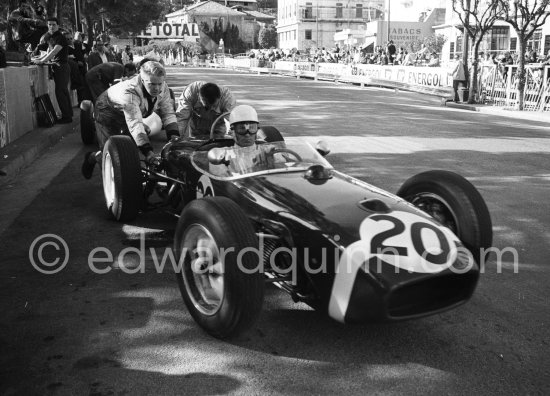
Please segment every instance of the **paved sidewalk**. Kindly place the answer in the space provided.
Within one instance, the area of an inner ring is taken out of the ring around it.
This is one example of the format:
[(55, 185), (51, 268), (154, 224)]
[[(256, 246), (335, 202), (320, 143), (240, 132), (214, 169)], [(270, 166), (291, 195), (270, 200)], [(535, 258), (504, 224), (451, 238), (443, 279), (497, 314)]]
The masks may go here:
[(79, 124), (80, 116), (80, 112), (78, 108), (74, 108), (74, 115), (72, 124), (57, 124), (52, 127), (34, 129), (15, 141), (0, 149), (0, 187), (12, 182), (22, 170), (28, 166), (49, 148), (57, 143), (64, 135), (74, 132), (79, 133), (80, 128)]

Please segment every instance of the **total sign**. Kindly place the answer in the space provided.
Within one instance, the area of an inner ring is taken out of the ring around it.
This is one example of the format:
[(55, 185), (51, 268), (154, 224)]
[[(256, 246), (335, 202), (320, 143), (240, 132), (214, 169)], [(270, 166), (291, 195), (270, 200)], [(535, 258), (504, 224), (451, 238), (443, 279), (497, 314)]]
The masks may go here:
[(146, 38), (180, 39), (182, 39), (195, 42), (200, 38), (198, 24), (194, 23), (161, 22), (153, 22), (137, 37)]

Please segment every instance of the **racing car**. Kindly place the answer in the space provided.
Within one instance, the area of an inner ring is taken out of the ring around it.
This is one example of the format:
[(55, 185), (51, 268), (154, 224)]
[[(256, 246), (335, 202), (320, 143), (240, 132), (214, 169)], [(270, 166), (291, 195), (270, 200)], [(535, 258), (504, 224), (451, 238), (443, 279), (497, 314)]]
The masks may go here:
[[(136, 217), (153, 194), (160, 196), (162, 205), (171, 209), (178, 217), (173, 246), (179, 266), (176, 276), (182, 298), (195, 321), (212, 336), (223, 339), (235, 337), (250, 329), (260, 314), (266, 285), (270, 283), (287, 292), (295, 302), (302, 302), (342, 323), (361, 323), (377, 321), (399, 321), (433, 315), (461, 305), (471, 297), (477, 285), (483, 253), (492, 244), (492, 224), (487, 206), (477, 189), (468, 181), (456, 173), (440, 170), (427, 171), (411, 177), (394, 194), (338, 171), (327, 161), (328, 147), (320, 141), (315, 147), (298, 139), (284, 138), (275, 127), (263, 127), (257, 135), (262, 138), (256, 145), (272, 156), (268, 165), (256, 163), (253, 167), (238, 168), (239, 149), (234, 147), (232, 138), (198, 140), (190, 138), (174, 138), (163, 147), (158, 164), (149, 165), (141, 161), (135, 145), (129, 136), (111, 136), (104, 149), (102, 166), (103, 184), (107, 208), (116, 220), (129, 221)], [(231, 149), (233, 156), (224, 155)]]

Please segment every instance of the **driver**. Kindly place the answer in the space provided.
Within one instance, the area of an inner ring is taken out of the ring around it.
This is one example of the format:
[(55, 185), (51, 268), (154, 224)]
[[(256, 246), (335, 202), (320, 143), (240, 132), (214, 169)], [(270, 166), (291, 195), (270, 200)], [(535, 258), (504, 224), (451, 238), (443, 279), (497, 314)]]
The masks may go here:
[[(179, 135), (177, 122), (170, 96), (169, 89), (165, 82), (166, 73), (164, 68), (159, 62), (149, 61), (142, 66), (138, 75), (110, 87), (97, 98), (94, 117), (98, 142), (101, 150), (110, 136), (122, 133), (131, 135), (139, 149), (149, 162), (156, 160), (148, 136), (149, 128), (144, 125), (143, 119), (150, 116), (153, 112), (157, 112), (161, 117), (168, 140), (173, 136)], [(82, 174), (87, 179), (91, 178), (95, 164), (100, 161), (102, 150), (86, 153), (82, 168)]]
[[(210, 135), (210, 130), (217, 117), (224, 113), (229, 112), (235, 107), (236, 101), (231, 92), (228, 88), (219, 86), (213, 83), (202, 81), (197, 81), (190, 84), (185, 88), (178, 101), (178, 106), (176, 112), (180, 131), (182, 136), (187, 137), (196, 137), (209, 139)], [(216, 133), (215, 137), (223, 137), (225, 134), (225, 127), (222, 123), (216, 126)]]
[(229, 118), (229, 122), (234, 141), (234, 147), (225, 149), (225, 160), (229, 165), (214, 165), (210, 164), (210, 172), (219, 176), (228, 176), (234, 173), (245, 173), (268, 169), (272, 169), (274, 166), (272, 153), (274, 148), (271, 144), (258, 144), (256, 139), (259, 128), (259, 124), (257, 112), (252, 106), (246, 105), (239, 105), (234, 108), (230, 114)]

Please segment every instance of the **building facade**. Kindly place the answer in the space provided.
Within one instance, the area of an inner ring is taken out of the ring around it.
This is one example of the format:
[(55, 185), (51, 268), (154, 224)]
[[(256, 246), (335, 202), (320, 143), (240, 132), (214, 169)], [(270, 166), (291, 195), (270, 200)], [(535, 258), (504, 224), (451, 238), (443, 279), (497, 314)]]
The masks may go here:
[(277, 31), (278, 35), (279, 48), (289, 49), (294, 48), (302, 50), (310, 48), (335, 47), (335, 34), (339, 32), (352, 32), (362, 36), (367, 22), (382, 18), (384, 14), (386, 0), (373, 0), (369, 1), (353, 0), (279, 0), (278, 5)]
[(166, 15), (166, 21), (171, 22), (196, 23), (200, 25), (203, 22), (207, 23), (210, 29), (214, 28), (214, 23), (221, 20), (223, 28), (225, 31), (229, 25), (235, 25), (239, 30), (239, 36), (249, 48), (254, 48), (257, 39), (260, 27), (255, 17), (245, 12), (241, 12), (235, 9), (222, 5), (215, 1), (204, 1), (189, 6)]
[[(452, 59), (454, 55), (463, 53), (463, 44), (464, 30), (458, 15), (453, 11), (452, 4), (452, 0), (447, 0), (446, 5), (446, 16), (444, 24), (434, 26), (435, 33), (444, 35), (447, 39), (442, 52), (442, 59), (447, 60)], [(480, 46), (480, 51), (501, 54), (505, 52), (517, 52), (519, 48), (517, 35), (513, 27), (506, 22), (502, 21), (497, 21), (490, 31), (487, 32)], [(532, 48), (541, 56), (546, 55), (550, 49), (550, 22), (545, 22), (547, 23), (537, 30), (527, 44)]]
[(407, 48), (408, 43), (423, 39), (435, 33), (434, 26), (445, 22), (446, 9), (440, 8), (435, 8), (427, 12), (423, 13), (423, 21), (416, 22), (406, 21), (381, 20), (368, 22), (364, 34), (364, 41), (362, 45), (364, 47), (380, 45), (385, 46), (391, 39), (397, 48), (402, 47)]

